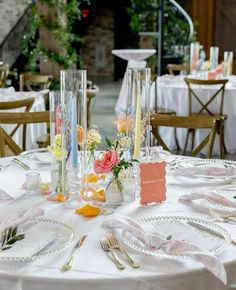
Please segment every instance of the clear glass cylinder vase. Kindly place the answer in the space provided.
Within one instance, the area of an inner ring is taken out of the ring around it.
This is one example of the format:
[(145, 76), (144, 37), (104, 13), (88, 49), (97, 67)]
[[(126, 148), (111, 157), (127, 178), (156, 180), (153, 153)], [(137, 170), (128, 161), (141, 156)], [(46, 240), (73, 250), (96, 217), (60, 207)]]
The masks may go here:
[[(86, 187), (86, 180), (84, 177), (87, 172), (87, 143), (86, 139), (87, 125), (87, 98), (86, 94), (87, 78), (87, 74), (86, 70), (63, 70), (61, 73), (61, 108), (64, 121), (61, 126), (61, 130), (63, 138), (62, 143), (63, 147), (68, 153), (68, 157), (65, 161), (66, 164), (63, 166), (63, 170), (67, 170), (69, 173), (69, 188), (71, 199), (78, 201), (80, 200), (80, 194)], [(66, 92), (70, 92), (72, 98), (68, 98)]]
[(131, 138), (131, 156), (135, 159), (140, 160), (141, 156), (141, 151), (145, 152), (147, 157), (149, 153), (150, 143), (150, 95), (151, 73), (151, 68), (130, 68), (127, 70), (128, 84), (127, 107), (125, 111), (126, 125), (126, 135)]

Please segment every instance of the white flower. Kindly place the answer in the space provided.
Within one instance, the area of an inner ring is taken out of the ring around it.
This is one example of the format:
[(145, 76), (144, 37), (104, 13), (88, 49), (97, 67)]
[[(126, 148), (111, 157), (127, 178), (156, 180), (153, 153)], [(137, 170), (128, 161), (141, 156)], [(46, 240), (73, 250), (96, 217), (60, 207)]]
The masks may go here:
[(66, 158), (67, 156), (67, 150), (63, 148), (63, 149), (60, 147), (55, 147), (52, 152), (53, 156), (59, 161)]
[(131, 145), (132, 141), (130, 137), (126, 136), (122, 138), (119, 140), (119, 145), (123, 148), (129, 148)]
[(62, 138), (61, 134), (56, 134), (58, 135), (55, 135), (53, 143), (53, 146), (61, 146), (62, 142)]
[(96, 131), (98, 130), (92, 129), (88, 131), (87, 134), (87, 141), (88, 147), (99, 144), (100, 142), (101, 144), (101, 135)]

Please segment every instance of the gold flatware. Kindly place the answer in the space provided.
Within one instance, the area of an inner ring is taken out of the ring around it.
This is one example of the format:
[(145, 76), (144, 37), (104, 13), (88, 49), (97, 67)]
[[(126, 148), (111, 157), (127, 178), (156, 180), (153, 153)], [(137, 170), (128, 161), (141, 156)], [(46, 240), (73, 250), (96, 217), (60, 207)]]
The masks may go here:
[[(190, 221), (189, 221), (186, 223), (196, 228), (204, 231), (212, 235), (219, 237), (223, 239), (224, 237), (218, 232), (213, 229), (210, 228), (204, 225), (200, 224), (196, 222)], [(231, 241), (232, 243), (236, 244), (236, 239), (233, 239), (230, 235)]]
[(231, 220), (232, 221), (236, 221), (236, 216), (233, 214), (222, 214), (214, 210), (210, 209), (209, 210), (209, 214), (218, 221), (221, 222), (226, 222)]
[(72, 265), (73, 262), (80, 249), (84, 242), (87, 237), (87, 235), (83, 235), (75, 245), (68, 259), (64, 265), (63, 266), (63, 270), (66, 271), (71, 269)]
[(124, 247), (121, 246), (115, 237), (112, 233), (110, 233), (105, 236), (107, 236), (107, 240), (109, 244), (111, 247), (120, 251), (126, 256), (128, 263), (129, 261), (130, 266), (132, 266), (134, 268), (139, 268), (140, 265), (134, 261), (128, 253), (124, 248)]
[(112, 247), (108, 244), (107, 240), (103, 239), (105, 240), (100, 240), (100, 244), (103, 250), (111, 253), (112, 260), (113, 260), (116, 265), (118, 269), (125, 269), (125, 267), (114, 252)]
[(12, 160), (14, 160), (12, 161), (18, 164), (23, 168), (27, 170), (30, 170), (30, 167), (26, 164), (17, 158), (14, 157)]

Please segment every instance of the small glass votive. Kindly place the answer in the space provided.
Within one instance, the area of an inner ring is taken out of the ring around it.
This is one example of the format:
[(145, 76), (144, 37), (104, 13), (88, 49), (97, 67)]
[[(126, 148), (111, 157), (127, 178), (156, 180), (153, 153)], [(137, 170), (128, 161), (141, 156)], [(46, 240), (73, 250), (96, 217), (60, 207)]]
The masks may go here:
[(25, 179), (26, 191), (26, 195), (39, 195), (41, 191), (40, 173), (38, 172), (28, 172), (27, 174), (26, 172)]

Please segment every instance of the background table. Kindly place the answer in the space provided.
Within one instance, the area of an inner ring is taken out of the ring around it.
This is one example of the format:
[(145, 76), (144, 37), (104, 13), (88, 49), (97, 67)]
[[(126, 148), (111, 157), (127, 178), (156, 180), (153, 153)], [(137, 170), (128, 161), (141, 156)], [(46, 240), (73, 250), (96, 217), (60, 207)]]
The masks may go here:
[[(0, 290), (79, 290), (83, 289), (90, 290), (168, 290), (207, 290), (211, 289), (222, 290), (226, 288), (220, 282), (199, 263), (192, 260), (180, 260), (164, 259), (148, 256), (129, 250), (135, 260), (142, 266), (137, 270), (127, 266), (124, 271), (118, 270), (113, 263), (101, 249), (99, 241), (105, 234), (105, 230), (101, 228), (101, 224), (106, 220), (118, 215), (126, 215), (135, 219), (161, 214), (174, 213), (201, 216), (205, 215), (194, 211), (193, 208), (178, 202), (178, 197), (189, 192), (195, 188), (202, 190), (213, 183), (200, 179), (188, 177), (168, 176), (167, 181), (167, 201), (163, 203), (149, 206), (140, 206), (138, 198), (134, 203), (117, 207), (112, 215), (103, 215), (93, 218), (84, 218), (74, 213), (74, 209), (68, 208), (62, 204), (48, 202), (45, 197), (30, 197), (22, 199), (17, 199), (8, 204), (0, 202), (0, 218), (15, 212), (20, 209), (38, 206), (44, 209), (46, 217), (62, 220), (78, 229), (78, 235), (87, 234), (88, 236), (71, 270), (66, 272), (60, 271), (70, 252), (71, 248), (58, 255), (41, 259), (30, 263), (6, 263), (0, 262)], [(0, 188), (5, 190), (15, 198), (19, 197), (25, 192), (19, 189), (24, 180), (26, 171), (16, 164), (10, 163), (10, 158), (0, 159), (0, 164), (12, 164), (6, 170), (0, 173)], [(225, 263), (229, 282), (236, 283), (236, 246), (232, 245), (218, 257)], [(225, 225), (233, 236), (236, 237), (236, 225)], [(41, 171), (42, 181), (49, 181), (49, 175), (48, 171)], [(11, 181), (14, 175), (14, 182)]]
[[(34, 103), (30, 111), (33, 112), (40, 111), (44, 111), (45, 109), (45, 105), (44, 94), (49, 92), (47, 91), (49, 90), (44, 90), (37, 92), (22, 92), (15, 91), (13, 87), (9, 87), (11, 88), (4, 89), (0, 89), (0, 101), (11, 101), (28, 98), (34, 97), (35, 99)], [(45, 123), (38, 123), (36, 124), (31, 124), (27, 125), (27, 130), (26, 137), (27, 135), (26, 144), (26, 150), (31, 149), (38, 148), (36, 141), (39, 137), (45, 134), (47, 129)], [(22, 142), (22, 125), (16, 132), (14, 135), (14, 141), (21, 146)], [(2, 125), (4, 129), (8, 132), (10, 132), (11, 128), (15, 126), (13, 125)], [(18, 108), (20, 109), (8, 110), (11, 111), (18, 112), (22, 112), (26, 109), (22, 108)]]
[[(183, 80), (184, 76), (173, 76), (165, 75), (157, 78), (157, 86), (156, 84), (157, 91), (155, 95), (154, 84), (151, 90), (151, 104), (154, 108), (155, 102), (155, 98), (157, 98), (157, 107), (164, 107), (175, 111), (177, 115), (188, 116), (188, 109), (189, 99), (187, 86)], [(225, 143), (227, 152), (232, 153), (236, 152), (236, 131), (235, 127), (236, 121), (236, 76), (231, 76), (228, 83), (226, 85), (224, 101), (223, 113), (229, 116), (225, 122)], [(160, 128), (160, 132), (167, 145), (172, 149), (176, 146), (174, 138), (173, 130), (169, 128)], [(199, 86), (195, 89), (197, 94), (204, 96), (204, 100), (208, 100), (215, 90), (211, 87)], [(183, 148), (187, 130), (183, 129), (177, 129), (177, 135), (180, 147)], [(195, 139), (196, 145), (205, 135), (204, 130), (197, 130)], [(209, 107), (216, 111), (216, 108), (220, 107), (219, 99), (216, 99), (213, 104)], [(214, 152), (219, 152), (219, 147), (218, 134), (215, 141)], [(194, 109), (198, 108), (196, 103), (193, 103)]]

